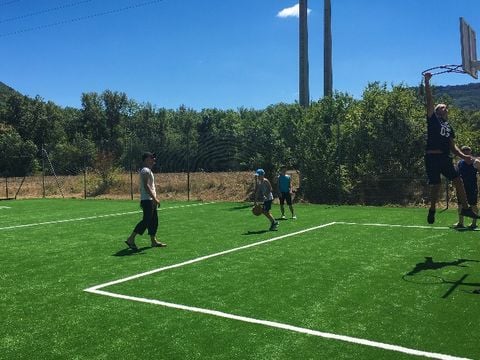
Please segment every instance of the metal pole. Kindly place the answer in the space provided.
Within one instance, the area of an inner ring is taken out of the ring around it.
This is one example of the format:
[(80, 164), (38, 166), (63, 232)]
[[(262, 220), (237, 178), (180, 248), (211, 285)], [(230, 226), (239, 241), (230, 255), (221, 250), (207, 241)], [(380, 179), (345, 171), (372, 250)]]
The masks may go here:
[(43, 145), (42, 146), (42, 181), (42, 191), (43, 197), (44, 199), (46, 195), (45, 192), (45, 159), (44, 150), (45, 152)]
[(131, 199), (132, 201), (134, 197), (133, 190), (133, 175), (132, 156), (132, 134), (130, 131), (130, 142), (129, 161), (130, 179), (130, 191)]
[(84, 162), (84, 199), (88, 198), (87, 197), (87, 169), (86, 162)]
[(337, 176), (338, 182), (337, 180), (338, 188), (338, 197), (337, 199), (339, 206), (342, 202), (342, 191), (341, 170), (341, 166), (340, 155), (341, 151), (340, 146), (340, 121), (338, 115), (336, 120), (337, 124), (337, 147), (336, 152), (337, 152), (336, 156), (337, 160)]
[(446, 184), (446, 209), (450, 208), (449, 207), (449, 182), (447, 179)]
[(187, 134), (187, 200), (190, 201), (190, 128)]

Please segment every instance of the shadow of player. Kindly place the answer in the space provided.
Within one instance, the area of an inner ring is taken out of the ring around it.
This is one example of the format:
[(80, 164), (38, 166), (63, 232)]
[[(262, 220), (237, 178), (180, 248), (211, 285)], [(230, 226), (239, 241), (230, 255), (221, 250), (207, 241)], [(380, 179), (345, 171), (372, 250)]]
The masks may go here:
[(435, 262), (432, 257), (425, 257), (425, 261), (421, 263), (416, 263), (415, 268), (405, 275), (412, 276), (422, 271), (429, 270), (434, 270), (450, 266), (467, 267), (467, 266), (461, 264), (468, 262), (479, 262), (478, 260), (462, 259), (458, 259), (453, 261), (447, 262)]

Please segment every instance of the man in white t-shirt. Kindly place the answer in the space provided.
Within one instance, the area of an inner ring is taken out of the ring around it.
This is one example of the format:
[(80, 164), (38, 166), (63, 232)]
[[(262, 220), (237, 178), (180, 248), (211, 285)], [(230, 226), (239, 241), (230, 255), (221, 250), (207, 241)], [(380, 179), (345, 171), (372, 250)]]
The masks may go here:
[(140, 192), (141, 198), (140, 205), (143, 211), (143, 216), (142, 221), (138, 222), (131, 234), (125, 242), (130, 249), (134, 250), (138, 250), (135, 241), (136, 235), (142, 235), (148, 228), (148, 234), (150, 237), (152, 247), (165, 247), (166, 244), (158, 241), (156, 237), (158, 226), (158, 216), (157, 209), (160, 205), (156, 192), (154, 176), (152, 169), (156, 161), (156, 153), (146, 152), (142, 155), (143, 167), (140, 172)]

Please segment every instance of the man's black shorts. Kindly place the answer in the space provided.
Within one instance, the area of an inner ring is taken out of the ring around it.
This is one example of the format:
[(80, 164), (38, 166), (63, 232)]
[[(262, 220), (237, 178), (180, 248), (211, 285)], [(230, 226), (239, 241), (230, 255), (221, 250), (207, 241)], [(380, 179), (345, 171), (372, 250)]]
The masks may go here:
[(470, 206), (476, 206), (478, 201), (478, 187), (476, 186), (469, 186), (465, 184), (464, 184), (467, 197), (467, 201)]
[(284, 205), (285, 201), (287, 202), (287, 205), (292, 205), (292, 201), (291, 194), (290, 192), (281, 192), (279, 197), (280, 205)]
[(452, 180), (459, 176), (458, 170), (454, 167), (452, 158), (446, 154), (426, 154), (425, 157), (426, 173), (427, 171), (428, 183), (431, 185), (440, 184), (441, 180), (440, 175), (444, 175), (448, 180)]

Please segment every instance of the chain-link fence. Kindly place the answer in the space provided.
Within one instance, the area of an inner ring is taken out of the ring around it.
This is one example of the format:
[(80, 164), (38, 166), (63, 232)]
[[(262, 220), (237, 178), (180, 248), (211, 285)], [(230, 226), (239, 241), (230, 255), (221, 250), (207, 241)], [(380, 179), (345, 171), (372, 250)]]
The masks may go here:
[[(33, 198), (84, 198), (139, 199), (139, 176), (137, 172), (113, 172), (107, 180), (92, 169), (88, 169), (79, 175), (61, 175), (41, 174), (24, 177), (11, 177), (3, 179), (3, 186), (0, 186), (0, 199), (14, 198), (18, 199)], [(251, 201), (254, 187), (254, 171), (233, 171), (231, 172), (215, 172), (167, 173), (155, 172), (157, 190), (161, 199), (178, 200), (228, 201)], [(409, 181), (402, 186), (403, 193), (400, 197), (397, 188), (400, 179), (384, 179), (381, 185), (365, 181), (353, 191), (349, 193), (344, 193), (338, 203), (373, 205), (413, 205), (424, 206), (428, 205), (429, 189), (424, 180)], [(449, 182), (443, 182), (440, 201), (443, 207), (455, 207), (457, 202), (453, 188)], [(290, 170), (286, 173), (292, 176), (296, 201), (302, 201), (301, 174), (294, 170)], [(276, 193), (275, 176), (271, 181)]]

